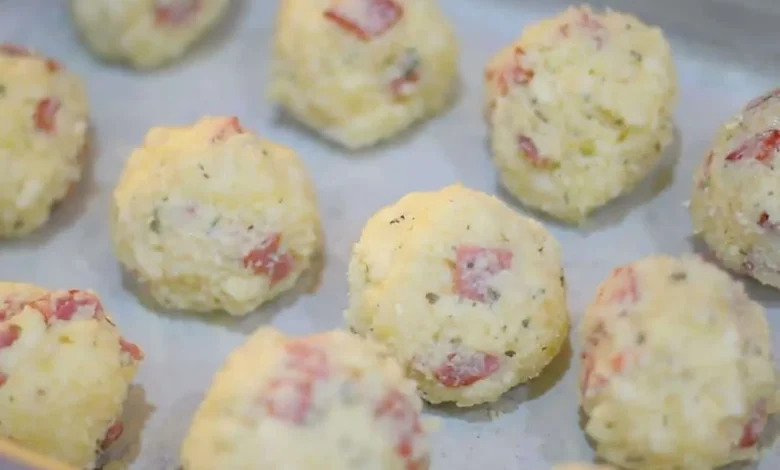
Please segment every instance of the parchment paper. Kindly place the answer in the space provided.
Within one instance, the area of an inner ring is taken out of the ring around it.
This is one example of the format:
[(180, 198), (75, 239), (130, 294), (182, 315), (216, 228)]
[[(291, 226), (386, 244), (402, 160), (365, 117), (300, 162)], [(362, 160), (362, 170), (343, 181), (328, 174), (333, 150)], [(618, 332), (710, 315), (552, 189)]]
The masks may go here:
[[(501, 195), (489, 157), (482, 114), (482, 68), (492, 54), (518, 34), (523, 26), (562, 9), (566, 2), (530, 0), (439, 0), (456, 25), (462, 46), (460, 98), (442, 116), (414, 128), (389, 144), (350, 156), (281, 117), (264, 98), (276, 6), (272, 0), (238, 0), (223, 27), (180, 63), (155, 73), (142, 74), (96, 62), (81, 46), (71, 26), (65, 0), (0, 0), (0, 40), (31, 45), (63, 61), (88, 82), (93, 122), (92, 162), (76, 192), (55, 211), (51, 224), (25, 240), (0, 242), (0, 278), (56, 288), (94, 288), (114, 314), (125, 336), (143, 347), (147, 354), (127, 403), (125, 436), (111, 451), (135, 470), (172, 470), (178, 467), (178, 448), (193, 412), (215, 372), (231, 350), (259, 325), (270, 324), (294, 335), (341, 327), (346, 298), (345, 274), (350, 250), (368, 216), (410, 191), (435, 189), (456, 182)], [(132, 282), (124, 279), (112, 252), (107, 224), (110, 195), (127, 156), (151, 126), (187, 124), (206, 114), (236, 114), (249, 129), (294, 148), (306, 162), (316, 182), (327, 239), (327, 250), (317, 289), (302, 284), (299, 289), (240, 321), (157, 313), (139, 301)], [(780, 83), (779, 4), (776, 0), (616, 0), (610, 4), (664, 27), (672, 43), (682, 86), (676, 138), (659, 170), (637, 190), (601, 211), (585, 229), (571, 229), (541, 218), (562, 244), (575, 329), (596, 286), (614, 266), (656, 252), (676, 254), (703, 248), (690, 239), (691, 228), (684, 204), (689, 194), (693, 169), (699, 163), (718, 125), (753, 96)], [(561, 355), (540, 379), (512, 391), (497, 403), (464, 411), (446, 407), (428, 408), (429, 413), (443, 418), (442, 431), (434, 438), (434, 469), (545, 470), (553, 463), (594, 457), (578, 424), (576, 382), (578, 346)], [(746, 281), (751, 295), (767, 307), (776, 342), (780, 341), (780, 293)], [(760, 465), (745, 468), (773, 470), (780, 468), (780, 451), (768, 448)]]

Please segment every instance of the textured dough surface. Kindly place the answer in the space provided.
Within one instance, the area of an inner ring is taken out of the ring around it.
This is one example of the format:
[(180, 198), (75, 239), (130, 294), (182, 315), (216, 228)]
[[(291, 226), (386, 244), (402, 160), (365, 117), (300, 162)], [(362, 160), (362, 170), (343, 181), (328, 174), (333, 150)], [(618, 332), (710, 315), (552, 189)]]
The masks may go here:
[(111, 219), (113, 239), (118, 260), (142, 282), (156, 300), (164, 307), (202, 312), (224, 310), (233, 315), (243, 315), (293, 286), (320, 247), (320, 224), (313, 187), (303, 164), (292, 150), (263, 139), (243, 128), (235, 117), (205, 117), (190, 127), (152, 129), (147, 135), (143, 146), (133, 152), (115, 190)]
[(52, 205), (64, 197), (81, 175), (81, 155), (85, 146), (88, 114), (87, 94), (83, 82), (57, 62), (17, 45), (0, 43), (0, 139), (0, 236), (22, 236), (43, 225), (49, 218)]
[(486, 111), (493, 154), (503, 185), (523, 203), (564, 221), (579, 223), (592, 211), (633, 188), (656, 166), (672, 136), (672, 116), (677, 94), (677, 79), (669, 45), (660, 29), (646, 25), (631, 15), (610, 11), (598, 13), (585, 6), (569, 8), (559, 15), (525, 28), (520, 38), (499, 52), (486, 67)]
[(780, 192), (780, 168), (776, 167), (780, 159), (780, 89), (775, 89), (753, 100), (723, 125), (716, 135), (710, 150), (697, 171), (690, 206), (690, 210), (695, 232), (700, 235), (726, 267), (752, 277), (765, 284), (780, 288), (780, 203), (776, 197)]
[(125, 62), (138, 69), (150, 69), (162, 66), (179, 58), (200, 38), (216, 25), (231, 4), (229, 0), (70, 0), (72, 19), (88, 49), (97, 56), (105, 60), (115, 62)]
[(732, 280), (726, 273), (690, 254), (684, 257), (652, 256), (618, 268), (600, 286), (596, 298), (586, 311), (582, 331), (584, 345), (580, 373), (580, 386), (583, 410), (589, 417), (585, 430), (596, 443), (598, 455), (628, 469), (659, 470), (682, 468), (689, 470), (709, 470), (732, 461), (752, 458), (757, 455), (756, 446), (769, 414), (776, 409), (776, 380), (768, 326), (763, 307), (748, 298), (742, 285)]
[(124, 340), (94, 293), (87, 291), (47, 291), (35, 286), (0, 282), (0, 434), (36, 451), (82, 469), (92, 469), (99, 453), (121, 435), (123, 425), (119, 421), (128, 387), (144, 354), (137, 346)]
[(389, 470), (428, 469), (429, 445), (426, 429), (420, 419), (421, 401), (416, 395), (414, 383), (404, 378), (400, 368), (381, 346), (344, 332), (334, 331), (306, 337), (290, 338), (271, 328), (261, 328), (231, 354), (222, 370), (218, 372), (194, 419), (180, 452), (184, 470), (209, 470), (220, 469), (243, 470), (267, 469), (304, 470), (324, 469), (343, 470)]
[(327, 138), (352, 149), (370, 145), (393, 136), (417, 121), (436, 114), (452, 99), (457, 80), (458, 46), (453, 29), (434, 0), (282, 0), (277, 22), (270, 97), (292, 115)]
[(496, 198), (455, 184), (435, 192), (411, 193), (396, 203), (380, 210), (365, 225), (360, 239), (353, 248), (348, 275), (350, 298), (345, 318), (351, 328), (388, 346), (411, 377), (415, 379), (424, 398), (431, 403), (452, 402), (464, 406), (493, 401), (513, 386), (537, 376), (559, 351), (568, 333), (569, 321), (563, 275), (558, 244), (539, 223), (516, 213)]
[(565, 465), (560, 465), (553, 468), (552, 470), (615, 470), (611, 467), (602, 465), (582, 464), (563, 464)]

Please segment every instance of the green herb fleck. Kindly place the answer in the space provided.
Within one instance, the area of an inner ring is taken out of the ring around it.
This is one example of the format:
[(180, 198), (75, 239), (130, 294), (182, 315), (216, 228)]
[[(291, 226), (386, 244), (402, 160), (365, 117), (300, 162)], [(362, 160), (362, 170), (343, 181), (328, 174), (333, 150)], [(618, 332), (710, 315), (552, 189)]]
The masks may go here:
[(152, 218), (150, 222), (149, 223), (149, 228), (152, 232), (160, 234), (160, 228), (159, 209), (155, 208), (153, 212)]
[(440, 298), (437, 294), (429, 292), (425, 296), (426, 300), (432, 305), (436, 303), (439, 299)]

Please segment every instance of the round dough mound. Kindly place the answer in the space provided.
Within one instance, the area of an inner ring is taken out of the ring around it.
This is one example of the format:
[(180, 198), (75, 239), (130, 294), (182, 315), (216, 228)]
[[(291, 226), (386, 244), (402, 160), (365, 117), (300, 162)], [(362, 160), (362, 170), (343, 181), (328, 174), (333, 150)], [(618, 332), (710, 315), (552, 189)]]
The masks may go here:
[(346, 320), (353, 330), (387, 345), (411, 377), (415, 379), (424, 398), (431, 403), (450, 402), (465, 406), (494, 401), (513, 386), (537, 376), (559, 352), (567, 336), (569, 323), (565, 289), (558, 244), (536, 221), (517, 214), (499, 200), (479, 192), (455, 185), (436, 192), (412, 193), (374, 215), (365, 226), (359, 242), (354, 246), (348, 274), (350, 297)]
[(600, 465), (586, 464), (563, 464), (565, 465), (560, 465), (553, 468), (553, 470), (614, 470), (612, 467)]
[(129, 385), (143, 356), (139, 347), (124, 340), (94, 293), (89, 291), (69, 290), (48, 291), (31, 285), (0, 283), (0, 434), (36, 451), (79, 468), (92, 469), (99, 454), (122, 434), (122, 425), (119, 421)]
[(125, 62), (138, 69), (152, 69), (174, 61), (183, 55), (188, 48), (217, 24), (230, 5), (230, 0), (116, 0), (70, 0), (72, 18), (84, 41), (92, 53), (105, 60), (115, 62)]
[(763, 283), (780, 289), (780, 202), (776, 199), (780, 191), (780, 154), (780, 89), (775, 89), (753, 100), (739, 113), (724, 124), (716, 136), (711, 149), (697, 172), (690, 207), (694, 229), (710, 247), (726, 267), (753, 277)]
[(292, 115), (327, 138), (351, 149), (369, 146), (399, 133), (416, 121), (436, 114), (452, 99), (457, 80), (457, 42), (453, 29), (433, 0), (282, 0), (278, 18), (270, 96)]
[(420, 417), (422, 405), (415, 392), (414, 383), (404, 378), (400, 368), (381, 346), (344, 332), (335, 331), (301, 338), (290, 338), (271, 328), (261, 328), (242, 346), (231, 354), (225, 366), (216, 376), (211, 387), (197, 412), (181, 450), (181, 459), (184, 470), (244, 469), (426, 470), (429, 462), (429, 438)]
[(86, 141), (88, 107), (86, 90), (82, 81), (56, 61), (39, 55), (20, 46), (9, 44), (0, 44), (0, 141), (0, 236), (22, 236), (41, 226), (48, 220), (53, 204), (63, 198), (81, 175), (81, 157)]
[(153, 128), (147, 135), (143, 147), (133, 152), (115, 190), (112, 217), (113, 238), (118, 260), (145, 284), (152, 296), (164, 307), (202, 312), (224, 310), (233, 315), (244, 315), (293, 286), (320, 247), (320, 224), (313, 187), (302, 162), (292, 150), (267, 141), (244, 129), (235, 117), (205, 117), (192, 126), (183, 128)]
[(672, 115), (677, 93), (676, 73), (669, 46), (660, 29), (646, 25), (631, 15), (614, 12), (596, 13), (585, 7), (571, 7), (560, 15), (526, 28), (520, 38), (497, 54), (485, 69), (487, 112), (493, 153), (504, 186), (523, 203), (567, 222), (581, 223), (590, 212), (633, 188), (656, 166), (672, 136)]
[(769, 414), (776, 409), (776, 380), (767, 321), (762, 306), (748, 298), (742, 285), (714, 266), (690, 255), (680, 258), (653, 256), (616, 269), (600, 287), (596, 298), (586, 311), (582, 329), (583, 349), (580, 376), (582, 408), (589, 417), (585, 432), (597, 443), (597, 453), (610, 462), (629, 469), (662, 470), (681, 468), (688, 470), (708, 470), (733, 461), (757, 456), (756, 446)]

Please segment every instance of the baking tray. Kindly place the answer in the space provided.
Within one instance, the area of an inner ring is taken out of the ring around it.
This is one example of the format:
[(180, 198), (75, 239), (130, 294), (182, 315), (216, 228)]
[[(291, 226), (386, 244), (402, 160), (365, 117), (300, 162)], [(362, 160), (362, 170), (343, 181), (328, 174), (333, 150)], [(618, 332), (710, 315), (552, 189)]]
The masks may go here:
[[(523, 26), (563, 9), (568, 2), (549, 0), (439, 0), (456, 27), (462, 44), (460, 97), (443, 115), (413, 129), (391, 143), (352, 156), (322, 141), (278, 113), (264, 97), (277, 1), (236, 1), (224, 25), (180, 64), (146, 75), (95, 62), (80, 45), (69, 23), (66, 0), (0, 0), (0, 40), (29, 44), (61, 60), (87, 81), (92, 109), (91, 163), (75, 193), (54, 212), (51, 223), (28, 239), (0, 242), (0, 279), (29, 282), (52, 288), (75, 287), (96, 289), (115, 316), (125, 336), (143, 346), (147, 355), (126, 403), (126, 432), (111, 453), (134, 470), (172, 470), (178, 468), (178, 449), (193, 412), (225, 356), (260, 325), (271, 324), (294, 335), (341, 327), (347, 292), (345, 276), (351, 246), (369, 215), (411, 191), (432, 190), (456, 182), (510, 199), (498, 189), (485, 138), (486, 129), (482, 119), (482, 68), (493, 53), (517, 36)], [(326, 235), (326, 253), (318, 283), (302, 282), (297, 289), (244, 319), (214, 319), (157, 313), (140, 302), (115, 261), (108, 233), (107, 216), (111, 193), (126, 159), (152, 125), (185, 125), (206, 114), (236, 114), (248, 128), (295, 149), (305, 161), (316, 183)], [(663, 27), (672, 44), (682, 86), (675, 141), (658, 170), (635, 191), (599, 212), (586, 227), (576, 229), (543, 220), (562, 245), (574, 331), (597, 285), (614, 266), (653, 253), (681, 253), (702, 249), (690, 238), (691, 228), (684, 204), (690, 191), (692, 174), (718, 125), (754, 96), (778, 84), (780, 73), (780, 0), (616, 0), (608, 4)], [(574, 340), (539, 379), (510, 391), (497, 403), (465, 410), (443, 407), (428, 408), (427, 412), (442, 419), (442, 429), (434, 438), (433, 469), (545, 470), (553, 463), (594, 458), (579, 426), (576, 385), (578, 346)], [(776, 342), (780, 342), (780, 293), (746, 281), (750, 294), (767, 307)], [(760, 463), (739, 467), (761, 470), (780, 469), (780, 451), (769, 448)]]

